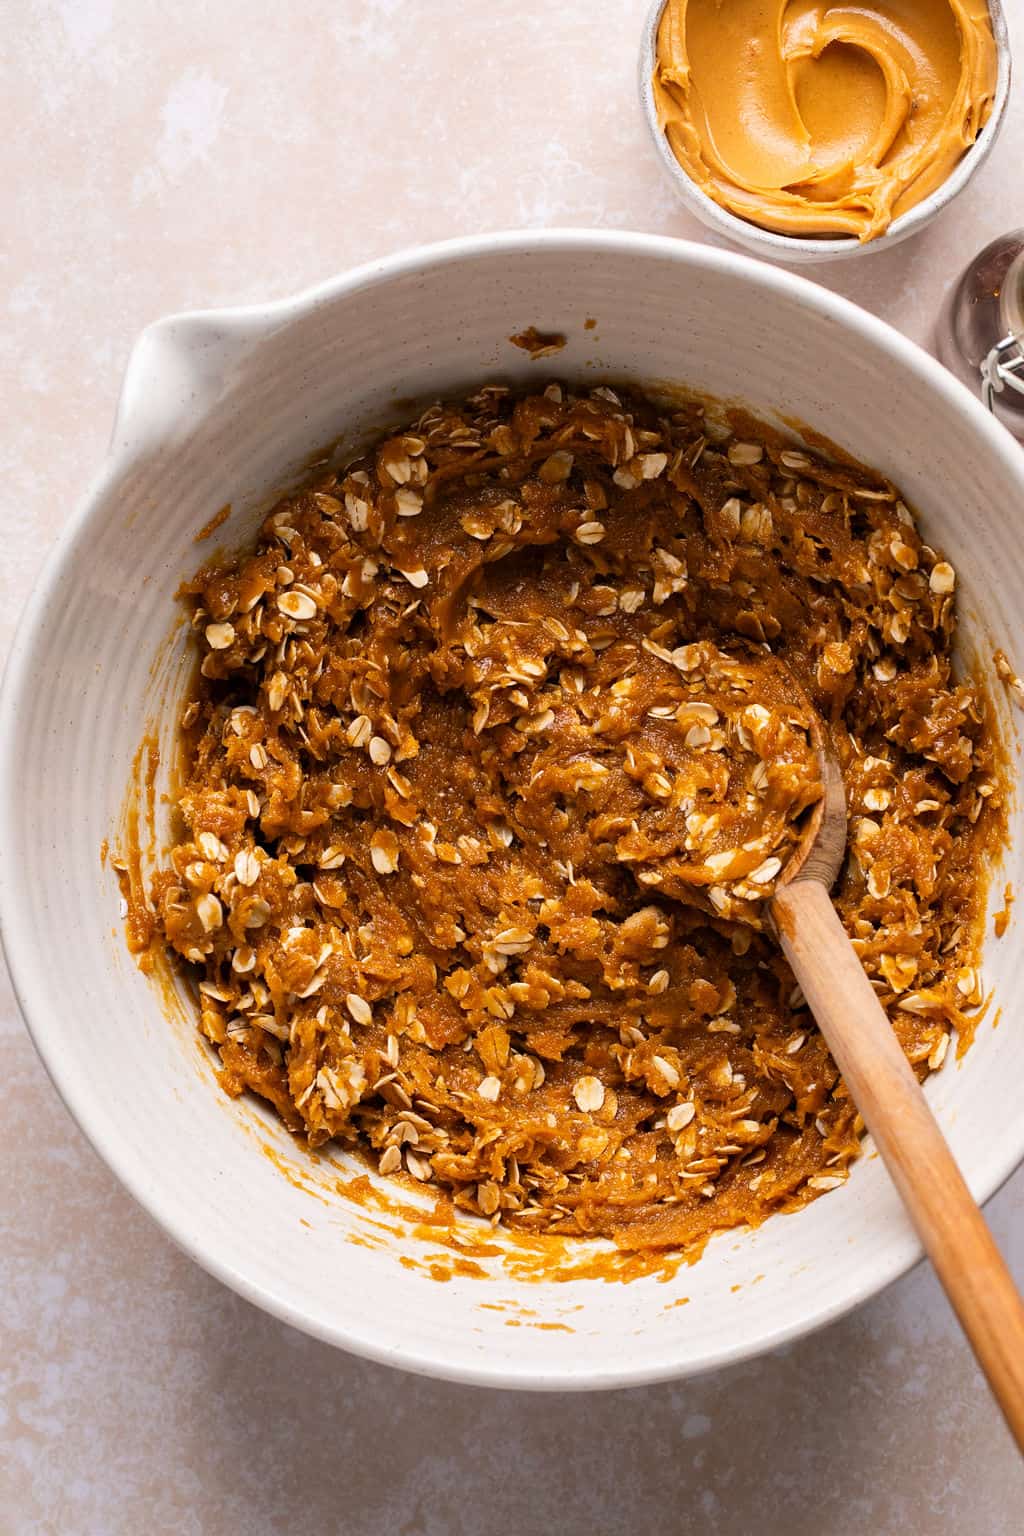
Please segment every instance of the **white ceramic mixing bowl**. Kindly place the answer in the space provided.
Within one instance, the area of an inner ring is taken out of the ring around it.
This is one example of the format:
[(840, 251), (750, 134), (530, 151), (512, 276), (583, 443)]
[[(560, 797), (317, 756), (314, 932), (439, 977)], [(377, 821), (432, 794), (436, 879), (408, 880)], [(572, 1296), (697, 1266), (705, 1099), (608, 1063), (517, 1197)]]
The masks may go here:
[[(154, 711), (167, 745), (188, 666), (173, 593), (211, 547), (193, 536), (228, 501), (233, 512), (214, 538), (225, 546), (250, 538), (269, 491), (294, 481), (313, 451), (343, 433), (349, 441), (408, 414), (407, 402), (494, 378), (536, 383), (550, 375), (680, 382), (809, 423), (896, 479), (960, 571), (965, 641), (986, 657), (996, 644), (1022, 659), (1024, 456), (1000, 426), (933, 360), (876, 319), (806, 281), (743, 257), (649, 236), (576, 231), (503, 235), (455, 242), (382, 260), (278, 305), (168, 318), (145, 331), (131, 356), (107, 466), (68, 524), (31, 599), (10, 659), (0, 706), (0, 920), (17, 993), (41, 1055), (71, 1112), (110, 1167), (167, 1232), (208, 1269), (255, 1303), (321, 1338), (385, 1362), (474, 1383), (553, 1388), (619, 1386), (684, 1375), (749, 1356), (836, 1317), (907, 1269), (921, 1252), (877, 1156), (861, 1159), (847, 1185), (796, 1214), (714, 1240), (701, 1262), (670, 1279), (535, 1281), (515, 1277), (502, 1252), (478, 1260), (488, 1275), (433, 1281), (423, 1267), (444, 1250), (412, 1227), (328, 1190), (328, 1165), (314, 1167), (259, 1103), (229, 1100), (217, 1087), (187, 1005), (172, 1013), (125, 951), (112, 872), (100, 864), (100, 841), (115, 836), (133, 754)], [(927, 1091), (976, 1197), (987, 1198), (1024, 1155), (1022, 971), (1015, 929), (987, 948), (986, 974), (1004, 1011), (982, 1024), (973, 1049), (930, 1080)], [(505, 339), (530, 324), (568, 336), (561, 354), (535, 363)], [(1024, 846), (1018, 810), (1004, 878), (1024, 883)]]

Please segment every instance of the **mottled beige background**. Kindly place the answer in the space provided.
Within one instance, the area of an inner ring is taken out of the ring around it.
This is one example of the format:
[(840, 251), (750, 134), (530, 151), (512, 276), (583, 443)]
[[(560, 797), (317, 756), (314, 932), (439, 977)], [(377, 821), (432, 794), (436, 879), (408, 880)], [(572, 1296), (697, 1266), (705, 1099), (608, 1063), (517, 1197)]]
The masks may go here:
[[(126, 1197), (67, 1118), (29, 1045), (4, 982), (0, 1146), (5, 1234), (0, 1251), (0, 1529), (5, 1536), (265, 1533), (448, 1536), (675, 1532), (1007, 1536), (1022, 1529), (1024, 1474), (930, 1273), (920, 1270), (848, 1320), (780, 1354), (689, 1384), (582, 1398), (502, 1395), (431, 1383), (358, 1362), (298, 1335), (237, 1299), (183, 1258)], [(5, 645), (40, 560), (104, 452), (121, 373), (134, 333), (163, 311), (273, 297), (405, 243), (514, 225), (603, 225), (703, 237), (662, 188), (634, 100), (635, 49), (646, 0), (322, 0), (301, 4), (133, 0), (2, 0), (2, 225), (0, 641)], [(943, 288), (977, 245), (1024, 218), (1024, 112), (1018, 91), (999, 147), (975, 184), (933, 230), (889, 254), (812, 273), (925, 340)], [(995, 1229), (1024, 1283), (1024, 1174), (1019, 1174), (988, 1208)], [(1007, 1), (1024, 65), (1024, 0)]]

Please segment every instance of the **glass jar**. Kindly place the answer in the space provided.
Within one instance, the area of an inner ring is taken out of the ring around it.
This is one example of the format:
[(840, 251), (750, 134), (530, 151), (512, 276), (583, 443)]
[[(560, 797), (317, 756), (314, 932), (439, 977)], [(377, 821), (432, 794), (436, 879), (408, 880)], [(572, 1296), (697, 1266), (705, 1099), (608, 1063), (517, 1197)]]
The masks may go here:
[(970, 263), (952, 287), (940, 313), (936, 334), (937, 353), (946, 367), (973, 390), (1013, 434), (1024, 441), (1024, 229), (1017, 229), (991, 242)]

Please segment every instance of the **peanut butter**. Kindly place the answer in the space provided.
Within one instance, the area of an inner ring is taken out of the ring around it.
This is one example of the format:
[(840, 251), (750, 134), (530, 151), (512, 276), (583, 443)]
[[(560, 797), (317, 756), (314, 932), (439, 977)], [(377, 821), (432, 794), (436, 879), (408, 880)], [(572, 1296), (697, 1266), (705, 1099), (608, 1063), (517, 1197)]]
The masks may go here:
[(985, 0), (870, 0), (844, 6), (819, 0), (668, 0), (659, 26), (653, 87), (659, 120), (674, 155), (698, 187), (729, 211), (767, 229), (795, 236), (855, 236), (865, 242), (885, 232), (892, 220), (923, 200), (944, 181), (983, 128), (992, 108), (997, 69), (997, 52)]

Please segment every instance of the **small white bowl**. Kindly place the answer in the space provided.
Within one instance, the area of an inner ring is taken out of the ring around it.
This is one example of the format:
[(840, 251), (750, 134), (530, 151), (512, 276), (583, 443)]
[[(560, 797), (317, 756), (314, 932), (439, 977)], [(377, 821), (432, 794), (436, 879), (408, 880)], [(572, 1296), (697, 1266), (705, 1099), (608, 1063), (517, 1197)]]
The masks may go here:
[(1002, 124), (1009, 95), (1011, 72), (1011, 56), (1007, 24), (1001, 0), (988, 0), (998, 59), (997, 79), (992, 111), (979, 136), (943, 183), (928, 197), (893, 221), (883, 235), (864, 243), (852, 237), (835, 238), (786, 236), (760, 227), (731, 213), (698, 187), (674, 155), (658, 122), (652, 82), (656, 59), (657, 31), (666, 0), (654, 0), (643, 27), (639, 60), (639, 87), (642, 108), (658, 159), (681, 202), (709, 228), (762, 257), (793, 264), (845, 259), (887, 249), (923, 229), (961, 192), (989, 154)]
[[(222, 1093), (186, 993), (173, 1011), (125, 950), (115, 879), (99, 858), (102, 839), (115, 840), (134, 752), (154, 717), (163, 742), (157, 796), (168, 790), (175, 731), (192, 667), (175, 591), (218, 544), (230, 549), (252, 538), (272, 492), (302, 477), (314, 452), (344, 433), (348, 444), (410, 415), (409, 403), (491, 380), (677, 381), (718, 397), (739, 396), (771, 420), (801, 419), (892, 477), (919, 510), (925, 532), (958, 563), (963, 645), (991, 664), (993, 646), (1024, 660), (1024, 546), (1020, 538), (1024, 456), (1006, 432), (937, 362), (873, 316), (793, 274), (730, 252), (646, 235), (580, 230), (508, 234), (456, 241), (383, 259), (281, 303), (166, 318), (141, 334), (128, 366), (108, 462), (65, 527), (30, 600), (13, 646), (0, 700), (0, 923), (14, 986), (37, 1047), (68, 1108), (113, 1172), (178, 1243), (245, 1298), (318, 1337), (383, 1362), (472, 1383), (550, 1389), (620, 1387), (686, 1375), (752, 1356), (835, 1318), (904, 1272), (922, 1252), (879, 1158), (862, 1157), (847, 1184), (797, 1213), (714, 1239), (697, 1265), (627, 1283), (524, 1278), (510, 1236), (483, 1228), (490, 1249), (476, 1258), (484, 1277), (461, 1272), (439, 1285), (428, 1266), (450, 1258), (416, 1221), (382, 1216), (336, 1179), (365, 1169), (342, 1154), (313, 1162), (262, 1104)], [(975, 1197), (986, 1199), (1024, 1156), (1024, 953), (1014, 924), (1007, 940), (987, 942), (984, 974), (1003, 1016), (982, 1022), (973, 1049), (929, 1079), (926, 1091)], [(534, 364), (506, 339), (529, 325), (567, 334), (565, 351)], [(1017, 803), (1003, 879), (1024, 885), (1024, 805)], [(232, 513), (209, 544), (194, 536), (228, 502)], [(1005, 691), (996, 683), (992, 698), (1011, 741)], [(40, 1133), (61, 1138), (59, 1119)]]

